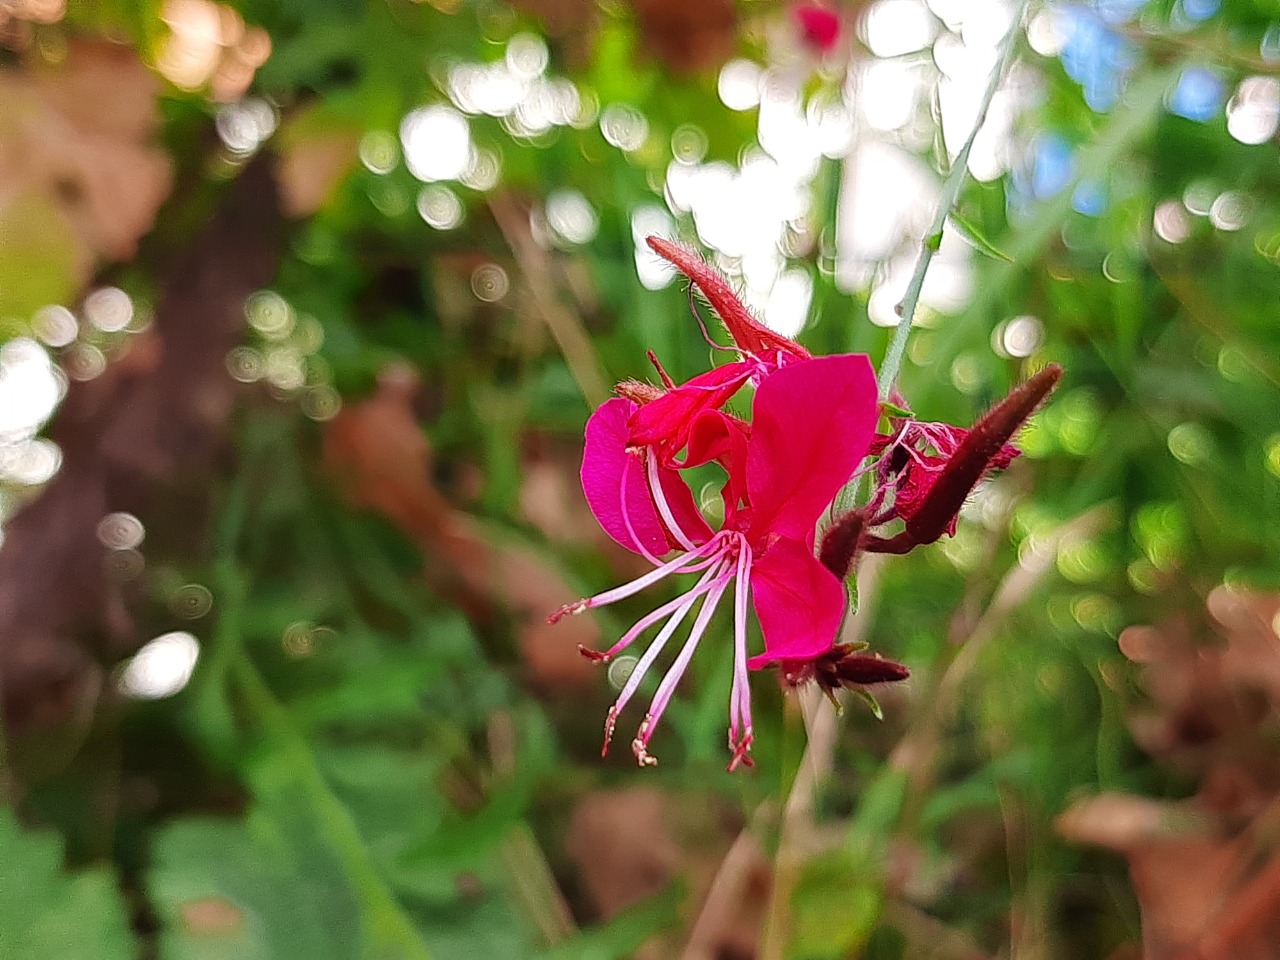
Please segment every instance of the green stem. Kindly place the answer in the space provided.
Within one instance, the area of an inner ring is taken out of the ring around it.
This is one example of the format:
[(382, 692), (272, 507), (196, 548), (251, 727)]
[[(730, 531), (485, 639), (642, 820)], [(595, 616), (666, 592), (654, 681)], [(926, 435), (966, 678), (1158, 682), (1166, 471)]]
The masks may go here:
[[(8, 747), (3, 716), (2, 704), (0, 704), (0, 807), (13, 806), (15, 798), (15, 791), (11, 777), (8, 759)], [(0, 691), (4, 686), (0, 684)]]
[(1001, 55), (984, 92), (976, 119), (943, 184), (938, 206), (928, 231), (921, 243), (921, 251), (903, 299), (897, 309), (900, 317), (880, 369), (879, 390), (881, 400), (887, 400), (899, 373), (910, 331), (926, 275), (934, 255), (940, 246), (946, 220), (951, 213), (966, 178), (968, 161), (975, 140), (984, 123), (996, 91), (1012, 60), (1020, 32), (1026, 0), (1018, 5), (1010, 26), (1001, 43)]
[(249, 659), (242, 654), (233, 663), (233, 676), (247, 703), (272, 741), (273, 778), (285, 774), (309, 801), (312, 814), (340, 860), (362, 906), (369, 940), (392, 955), (417, 960), (430, 960), (431, 956), (413, 923), (381, 876), (348, 810), (327, 785), (310, 748)]
[[(381, 875), (350, 813), (327, 784), (309, 744), (264, 681), (245, 649), (240, 631), (247, 592), (246, 576), (239, 568), (237, 556), (241, 532), (246, 525), (248, 502), (247, 476), (243, 471), (231, 488), (216, 535), (217, 548), (213, 580), (222, 608), (217, 630), (214, 658), (221, 683), (234, 683), (273, 752), (269, 765), (274, 777), (288, 779), (307, 798), (311, 813), (342, 863), (361, 905), (370, 941), (387, 955), (419, 960), (432, 960), (415, 926)], [(270, 789), (259, 782), (257, 790)]]

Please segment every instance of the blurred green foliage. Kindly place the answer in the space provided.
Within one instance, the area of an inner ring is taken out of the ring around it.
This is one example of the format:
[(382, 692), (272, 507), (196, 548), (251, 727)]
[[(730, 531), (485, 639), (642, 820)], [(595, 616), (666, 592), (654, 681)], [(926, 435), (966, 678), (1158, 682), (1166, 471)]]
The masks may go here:
[[(584, 596), (617, 582), (618, 558), (598, 543), (541, 526), (524, 502), (531, 462), (544, 457), (571, 487), (581, 427), (601, 385), (648, 375), (646, 349), (682, 380), (709, 360), (682, 286), (648, 290), (635, 270), (635, 211), (662, 206), (673, 133), (693, 122), (706, 138), (705, 161), (740, 162), (756, 140), (756, 115), (721, 103), (713, 61), (682, 75), (653, 54), (652, 25), (626, 3), (581, 4), (549, 35), (549, 76), (571, 79), (583, 105), (630, 104), (648, 121), (641, 146), (626, 152), (607, 142), (597, 118), (526, 135), (494, 116), (469, 117), (473, 145), (501, 160), (495, 185), (447, 184), (463, 215), (454, 229), (434, 229), (419, 211), (424, 186), (403, 161), (399, 125), (411, 110), (447, 99), (440, 79), (452, 63), (496, 63), (515, 34), (544, 32), (536, 4), (245, 0), (226, 7), (270, 36), (271, 52), (250, 87), (280, 126), (263, 147), (285, 157), (330, 142), (344, 159), (323, 199), (294, 221), (269, 304), (288, 324), (253, 323), (231, 372), (268, 382), (241, 404), (230, 427), (236, 455), (200, 480), (214, 503), (210, 521), (150, 532), (145, 596), (132, 606), (140, 639), (184, 625), (171, 606), (175, 583), (208, 586), (214, 610), (190, 623), (202, 655), (186, 690), (153, 703), (104, 694), (79, 753), (58, 771), (30, 774), (17, 750), (6, 771), (18, 815), (0, 810), (0, 958), (295, 958), (679, 956), (701, 903), (671, 876), (611, 919), (569, 848), (577, 803), (595, 793), (645, 784), (722, 823), (689, 852), (722, 856), (742, 823), (772, 843), (805, 746), (798, 702), (757, 677), (757, 771), (729, 778), (721, 769), (729, 645), (706, 644), (667, 719), (656, 772), (597, 757), (608, 687), (560, 688), (529, 665), (514, 614), (478, 623), (429, 575), (412, 533), (343, 499), (321, 454), (329, 417), (370, 397), (387, 365), (407, 361), (421, 380), (413, 406), (432, 447), (431, 481), (494, 542), (529, 551)], [(856, 703), (845, 718), (816, 805), (823, 853), (782, 872), (791, 900), (753, 922), (793, 957), (915, 957), (931, 938), (915, 910), (992, 954), (1008, 951), (1011, 912), (1042, 935), (1043, 957), (1099, 957), (1138, 937), (1138, 909), (1120, 861), (1065, 843), (1052, 824), (1074, 796), (1102, 789), (1184, 797), (1195, 784), (1156, 766), (1132, 743), (1125, 711), (1144, 696), (1115, 639), (1123, 627), (1199, 610), (1217, 585), (1280, 586), (1280, 202), (1272, 138), (1251, 146), (1230, 135), (1224, 108), (1203, 122), (1170, 113), (1170, 92), (1188, 65), (1212, 64), (1232, 91), (1244, 77), (1276, 78), (1271, 4), (1232, 5), (1188, 26), (1163, 2), (1114, 28), (1132, 43), (1123, 98), (1094, 110), (1061, 59), (1021, 46), (1017, 82), (1031, 89), (1011, 140), (1012, 170), (964, 189), (954, 221), (971, 249), (972, 295), (953, 315), (927, 309), (911, 337), (900, 389), (919, 417), (965, 424), (1038, 364), (1061, 362), (1064, 385), (1021, 437), (1025, 460), (976, 499), (954, 539), (882, 566), (866, 602), (872, 647), (912, 666), (911, 685), (885, 695), (882, 725)], [(176, 185), (135, 259), (99, 264), (95, 282), (116, 284), (149, 309), (177, 250), (190, 241), (245, 162), (216, 132), (229, 107), (164, 82), (159, 133)], [(870, 288), (836, 285), (836, 224), (848, 156), (821, 158), (787, 263), (813, 285), (802, 339), (814, 352), (884, 351), (889, 333), (868, 320)], [(21, 201), (0, 207), (0, 322), (9, 337), (29, 333), (39, 306), (76, 300), (75, 238), (56, 227), (30, 236), (6, 225), (50, 218)], [(84, 33), (124, 40), (155, 68), (172, 33), (172, 7), (124, 2), (76, 5), (0, 67), (12, 76)], [(730, 30), (736, 55), (804, 71), (808, 97), (838, 95), (843, 72), (778, 48), (787, 5), (744, 1)], [(545, 199), (563, 187), (580, 192), (599, 222), (586, 242), (547, 241)], [(1051, 136), (1070, 147), (1070, 169), (1059, 189), (1034, 195), (1035, 145)], [(921, 103), (909, 144), (933, 169), (947, 166), (930, 102)], [(997, 348), (1011, 319), (1031, 316), (1041, 334), (1028, 352)], [(1106, 196), (1101, 211), (1079, 212), (1082, 184)], [(120, 339), (85, 327), (80, 340), (111, 351)], [(1243, 209), (1238, 223), (1210, 213), (1226, 195)], [(640, 607), (600, 617), (606, 637)], [(936, 80), (928, 49), (904, 57)], [(684, 212), (670, 221), (690, 241), (698, 225)], [(5, 511), (32, 493), (10, 482)], [(1068, 5), (1031, 4), (1029, 21)]]

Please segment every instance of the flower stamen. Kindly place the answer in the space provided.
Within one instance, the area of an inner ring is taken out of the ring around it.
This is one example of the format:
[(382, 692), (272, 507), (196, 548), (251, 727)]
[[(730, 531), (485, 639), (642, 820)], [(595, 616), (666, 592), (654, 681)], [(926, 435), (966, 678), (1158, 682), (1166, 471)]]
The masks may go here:
[(734, 672), (730, 702), (729, 747), (733, 755), (728, 767), (731, 773), (740, 763), (750, 766), (754, 763), (747, 754), (753, 738), (750, 705), (750, 691), (747, 662), (747, 614), (748, 592), (752, 562), (752, 553), (745, 537), (739, 533), (734, 608), (735, 633)]
[(674, 692), (676, 685), (683, 676), (721, 598), (733, 576), (722, 574), (713, 580), (689, 635), (672, 665), (662, 679), (632, 747), (638, 763), (643, 766), (654, 765), (658, 761), (647, 752), (647, 745)]
[(680, 626), (698, 599), (708, 591), (713, 583), (723, 572), (723, 567), (718, 563), (703, 575), (693, 589), (678, 599), (679, 605), (636, 664), (611, 709), (606, 720), (602, 756), (607, 754), (617, 718), (639, 687), (643, 679), (671, 637)]
[(647, 464), (647, 472), (651, 495), (662, 519), (676, 540), (687, 550), (695, 550), (696, 546), (677, 522), (667, 500), (659, 479), (657, 458), (652, 455), (646, 456)]
[(585, 598), (566, 605), (548, 616), (547, 623), (553, 624), (568, 616), (576, 615), (588, 610), (608, 605), (631, 596), (675, 573), (696, 571), (705, 568), (710, 563), (698, 563), (701, 559), (722, 549), (723, 540), (714, 537), (706, 543), (663, 564), (656, 569), (638, 578), (620, 586), (589, 598)]

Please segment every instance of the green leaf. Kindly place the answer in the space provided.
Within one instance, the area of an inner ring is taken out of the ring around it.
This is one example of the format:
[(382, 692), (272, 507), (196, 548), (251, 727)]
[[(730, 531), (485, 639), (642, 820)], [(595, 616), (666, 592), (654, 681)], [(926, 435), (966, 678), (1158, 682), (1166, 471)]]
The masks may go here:
[(913, 412), (890, 401), (886, 400), (881, 403), (881, 415), (893, 419), (914, 419), (915, 417)]
[(323, 836), (309, 830), (300, 818), (283, 824), (256, 810), (244, 821), (210, 819), (181, 821), (161, 831), (154, 845), (154, 866), (148, 878), (148, 890), (161, 922), (160, 955), (163, 960), (269, 960), (349, 958), (361, 957), (362, 926), (358, 898)]
[(899, 816), (903, 806), (907, 784), (906, 774), (889, 766), (879, 773), (866, 788), (859, 800), (858, 811), (850, 826), (851, 836), (856, 840), (876, 840), (887, 836)]
[(876, 698), (870, 691), (863, 689), (857, 689), (855, 692), (863, 699), (877, 720), (883, 721), (884, 717), (883, 711)]
[(1012, 263), (1012, 258), (994, 246), (985, 236), (979, 227), (954, 209), (949, 215), (949, 219), (963, 237), (980, 252), (994, 259)]
[(812, 860), (806, 865), (793, 893), (793, 936), (786, 955), (801, 960), (827, 960), (856, 955), (869, 938), (880, 916), (883, 900), (880, 881), (874, 866), (855, 853), (844, 849)]
[(539, 960), (622, 960), (634, 955), (643, 943), (652, 936), (679, 923), (679, 908), (686, 892), (681, 884), (675, 882), (659, 893), (619, 913), (603, 925), (586, 931), (540, 956)]
[(61, 838), (50, 832), (24, 832), (8, 809), (0, 808), (0, 956), (33, 960), (125, 960), (136, 956), (125, 905), (110, 869), (96, 868), (71, 873), (63, 870), (64, 853)]

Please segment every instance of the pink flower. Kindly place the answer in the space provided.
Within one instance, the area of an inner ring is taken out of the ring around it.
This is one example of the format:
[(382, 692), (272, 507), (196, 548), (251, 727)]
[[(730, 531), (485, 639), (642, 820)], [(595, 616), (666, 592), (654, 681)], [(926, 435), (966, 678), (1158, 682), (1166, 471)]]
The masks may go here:
[(681, 385), (675, 385), (652, 356), (666, 387), (655, 397), (639, 397), (625, 390), (619, 391), (643, 402), (630, 421), (629, 445), (653, 448), (663, 466), (676, 467), (675, 457), (688, 444), (688, 432), (702, 411), (718, 410), (748, 382), (758, 385), (770, 374), (789, 364), (813, 358), (806, 348), (768, 328), (755, 318), (734, 292), (726, 279), (692, 250), (652, 235), (646, 241), (655, 252), (669, 261), (703, 293), (723, 323), (734, 346), (718, 348), (738, 354), (738, 359), (714, 368)]
[(801, 37), (806, 46), (816, 53), (822, 55), (829, 53), (837, 46), (842, 30), (842, 24), (838, 13), (819, 3), (799, 3), (792, 7), (792, 15), (800, 31)]
[[(632, 582), (561, 609), (551, 619), (614, 603), (676, 573), (701, 574), (691, 589), (642, 618), (608, 651), (586, 655), (605, 662), (626, 649), (648, 628), (663, 623), (607, 715), (604, 747), (607, 751), (617, 719), (673, 635), (698, 606), (691, 630), (661, 682), (631, 746), (639, 764), (652, 765), (648, 742), (722, 599), (732, 586), (734, 614), (734, 670), (729, 713), (730, 770), (749, 761), (752, 732), (748, 671), (781, 661), (804, 662), (830, 652), (845, 609), (845, 592), (840, 580), (813, 556), (816, 521), (865, 457), (874, 433), (879, 408), (873, 369), (865, 355), (844, 355), (811, 359), (774, 369), (756, 390), (751, 427), (705, 405), (679, 428), (688, 439), (684, 467), (716, 460), (726, 467), (724, 524), (714, 533), (697, 511), (689, 487), (653, 447), (631, 444), (627, 426), (640, 407), (624, 397), (605, 402), (588, 421), (582, 471), (584, 493), (601, 526), (620, 544), (651, 559), (656, 569)], [(748, 600), (754, 607), (764, 640), (764, 651), (749, 658), (747, 648)], [(680, 552), (673, 560), (660, 559), (670, 548)]]

